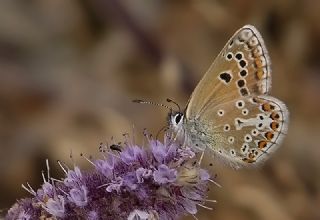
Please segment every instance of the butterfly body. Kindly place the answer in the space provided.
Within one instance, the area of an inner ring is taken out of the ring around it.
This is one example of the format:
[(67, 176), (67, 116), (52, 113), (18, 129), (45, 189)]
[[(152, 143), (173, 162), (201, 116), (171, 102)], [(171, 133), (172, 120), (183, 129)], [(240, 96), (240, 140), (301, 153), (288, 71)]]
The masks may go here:
[[(210, 135), (206, 135), (207, 130), (206, 126), (196, 119), (191, 119), (189, 120), (185, 118), (183, 113), (181, 112), (177, 112), (175, 113), (171, 113), (169, 117), (170, 118), (170, 122), (169, 123), (172, 131), (174, 132), (176, 141), (182, 143), (183, 143), (183, 145), (191, 146), (193, 147), (195, 151), (200, 152), (205, 150), (206, 148), (206, 143), (210, 143), (213, 144), (214, 140), (214, 138)], [(181, 120), (176, 120), (178, 115), (178, 119), (181, 117)]]
[(186, 108), (183, 112), (173, 112), (169, 113), (169, 125), (175, 136), (176, 140), (195, 149), (197, 151), (209, 151), (228, 164), (236, 168), (258, 164), (266, 160), (273, 151), (277, 149), (286, 133), (288, 122), (288, 111), (284, 103), (277, 99), (268, 95), (271, 87), (271, 72), (269, 56), (261, 36), (257, 30), (251, 25), (246, 25), (237, 31), (234, 35), (228, 42), (199, 83), (190, 98)]

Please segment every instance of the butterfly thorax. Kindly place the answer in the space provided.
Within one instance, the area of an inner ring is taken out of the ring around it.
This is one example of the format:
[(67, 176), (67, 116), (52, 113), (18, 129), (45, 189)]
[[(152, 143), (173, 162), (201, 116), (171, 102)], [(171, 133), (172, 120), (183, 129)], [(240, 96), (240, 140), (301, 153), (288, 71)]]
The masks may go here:
[(206, 143), (213, 143), (213, 137), (206, 133), (206, 129), (202, 123), (196, 119), (187, 119), (184, 114), (185, 113), (179, 112), (170, 112), (168, 115), (168, 121), (170, 130), (173, 134), (175, 140), (183, 146), (187, 146), (190, 147), (196, 151), (204, 151), (206, 147)]

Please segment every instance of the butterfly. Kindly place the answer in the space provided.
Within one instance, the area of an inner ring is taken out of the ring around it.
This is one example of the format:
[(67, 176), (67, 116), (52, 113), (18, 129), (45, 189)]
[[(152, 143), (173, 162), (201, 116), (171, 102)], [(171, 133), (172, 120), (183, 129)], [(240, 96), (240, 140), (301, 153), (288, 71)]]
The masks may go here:
[(245, 25), (234, 34), (224, 47), (196, 87), (191, 96), (186, 107), (183, 111), (171, 111), (168, 116), (168, 124), (170, 129), (175, 135), (175, 140), (182, 143), (198, 152), (209, 152), (233, 168), (250, 167), (263, 163), (279, 147), (287, 131), (289, 115), (286, 105), (281, 101), (269, 95), (271, 84), (271, 62), (264, 42), (256, 27), (249, 25)]

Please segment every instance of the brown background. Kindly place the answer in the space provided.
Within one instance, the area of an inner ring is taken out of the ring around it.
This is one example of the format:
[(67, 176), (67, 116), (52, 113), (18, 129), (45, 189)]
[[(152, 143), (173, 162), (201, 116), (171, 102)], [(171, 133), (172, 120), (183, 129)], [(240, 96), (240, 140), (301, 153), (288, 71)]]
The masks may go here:
[(82, 153), (97, 156), (99, 142), (109, 140), (112, 135), (118, 142), (123, 132), (131, 132), (133, 123), (139, 138), (144, 127), (155, 134), (165, 123), (166, 109), (134, 104), (130, 101), (136, 97), (163, 103), (168, 96), (184, 106), (196, 84), (230, 36), (240, 27), (248, 23), (255, 25), (264, 36), (273, 64), (273, 87), (272, 94), (287, 103), (291, 114), (288, 136), (279, 151), (261, 169), (236, 171), (215, 164), (212, 172), (217, 174), (222, 188), (211, 187), (210, 198), (219, 200), (212, 211), (200, 210), (199, 219), (285, 219), (320, 219), (320, 132), (320, 96), (320, 1), (307, 0), (303, 1), (276, 0), (266, 1), (242, 0), (228, 1), (190, 0), (186, 1), (132, 0), (37, 0), (23, 1), (0, 1), (0, 200), (0, 209), (6, 210), (17, 198), (29, 195), (19, 186), (27, 181), (36, 188), (41, 184), (41, 170), (45, 169), (45, 158), (49, 158), (55, 177), (62, 176), (55, 162), (58, 158), (72, 165), (69, 155), (73, 152), (74, 161), (84, 167), (89, 167), (87, 162), (78, 155)]

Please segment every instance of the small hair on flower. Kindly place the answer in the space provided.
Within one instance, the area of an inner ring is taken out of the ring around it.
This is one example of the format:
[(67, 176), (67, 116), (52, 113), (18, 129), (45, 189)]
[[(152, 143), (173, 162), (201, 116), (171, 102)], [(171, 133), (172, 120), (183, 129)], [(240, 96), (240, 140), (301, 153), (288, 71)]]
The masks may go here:
[(178, 219), (182, 216), (189, 215), (195, 216), (198, 211), (197, 206), (209, 209), (204, 203), (216, 201), (207, 199), (208, 186), (210, 182), (214, 182), (207, 171), (200, 168), (194, 152), (189, 147), (181, 147), (174, 142), (166, 135), (163, 142), (152, 139), (149, 135), (145, 135), (147, 140), (145, 146), (136, 145), (126, 134), (126, 142), (122, 145), (118, 144), (110, 150), (110, 146), (100, 145), (100, 151), (104, 157), (100, 159), (92, 160), (84, 156), (94, 167), (88, 171), (83, 171), (76, 165), (72, 170), (58, 160), (58, 163), (66, 175), (61, 181), (50, 177), (50, 172), (48, 160), (46, 161), (47, 167), (47, 177), (42, 173), (44, 183), (35, 191), (28, 183), (22, 187), (30, 193), (32, 197), (19, 200), (11, 207), (6, 216), (6, 220), (21, 219), (25, 220), (32, 219), (87, 219), (91, 220), (106, 219), (122, 219), (135, 220)]

